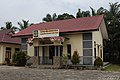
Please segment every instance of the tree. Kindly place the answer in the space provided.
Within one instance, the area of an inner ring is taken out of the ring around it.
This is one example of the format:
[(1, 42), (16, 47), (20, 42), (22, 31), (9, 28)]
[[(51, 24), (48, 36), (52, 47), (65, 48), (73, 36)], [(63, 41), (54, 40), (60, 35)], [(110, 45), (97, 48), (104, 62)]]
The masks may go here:
[(25, 66), (27, 61), (27, 56), (24, 52), (20, 51), (15, 53), (14, 53), (12, 57), (13, 58), (12, 61), (16, 66)]
[(76, 18), (78, 18), (82, 17), (82, 14), (81, 9), (78, 9), (78, 12), (76, 14)]
[(72, 15), (67, 13), (63, 13), (62, 15), (58, 15), (57, 21), (58, 20), (62, 20), (76, 18)]
[(57, 16), (55, 12), (52, 16), (49, 14), (45, 15), (47, 16), (43, 18), (43, 21), (48, 22), (52, 21), (56, 21), (57, 20)]
[(43, 21), (48, 22), (60, 20), (70, 19), (75, 18), (73, 15), (66, 13), (61, 14), (57, 16), (55, 12), (52, 16), (49, 14), (45, 15), (47, 16), (43, 18)]
[[(119, 61), (120, 59), (120, 48), (119, 50), (120, 44), (119, 46), (120, 42), (120, 3), (119, 5), (117, 1), (116, 3), (110, 3), (110, 8), (106, 15), (105, 16), (105, 20), (107, 27), (109, 35), (109, 39), (107, 42), (106, 40), (105, 51), (108, 51), (110, 57), (110, 61), (114, 63), (120, 63)], [(112, 47), (109, 47), (110, 46)]]
[(92, 13), (92, 16), (96, 15), (95, 8), (94, 10), (91, 6), (90, 8)]
[(86, 17), (91, 16), (90, 13), (90, 11), (82, 11), (82, 17)]
[(10, 29), (15, 32), (15, 31), (19, 29), (11, 24), (13, 23), (11, 22), (5, 22), (5, 27), (1, 27), (2, 31), (4, 29)]
[(19, 29), (20, 31), (32, 25), (33, 25), (33, 23), (29, 23), (29, 20), (25, 21), (26, 20), (22, 20), (22, 22), (18, 22), (18, 24), (20, 28)]
[(96, 11), (94, 8), (90, 7), (92, 14), (92, 16), (98, 15), (105, 14), (109, 11), (108, 10), (103, 8), (104, 7), (101, 7)]
[(90, 15), (90, 11), (82, 11), (81, 13), (81, 9), (78, 9), (78, 12), (76, 14), (76, 18), (85, 17), (91, 16)]

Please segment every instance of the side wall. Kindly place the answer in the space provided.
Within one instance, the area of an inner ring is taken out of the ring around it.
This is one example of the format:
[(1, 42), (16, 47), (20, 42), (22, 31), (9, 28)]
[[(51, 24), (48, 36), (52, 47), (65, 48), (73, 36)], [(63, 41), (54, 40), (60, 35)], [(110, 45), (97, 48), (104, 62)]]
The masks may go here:
[[(96, 48), (96, 55), (97, 57), (101, 57), (103, 60), (103, 39), (101, 31), (100, 27), (98, 31), (94, 31), (93, 34), (93, 56), (95, 56), (95, 53), (94, 48)], [(95, 44), (96, 42), (96, 46)], [(94, 59), (95, 59), (95, 58), (94, 57)]]

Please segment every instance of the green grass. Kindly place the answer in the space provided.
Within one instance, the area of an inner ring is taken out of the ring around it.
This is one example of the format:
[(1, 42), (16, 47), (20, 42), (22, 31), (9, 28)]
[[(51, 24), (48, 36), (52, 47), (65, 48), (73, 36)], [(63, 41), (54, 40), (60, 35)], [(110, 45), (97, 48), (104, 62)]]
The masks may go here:
[(120, 73), (120, 65), (110, 64), (112, 65), (110, 65), (103, 70), (105, 71), (119, 71)]

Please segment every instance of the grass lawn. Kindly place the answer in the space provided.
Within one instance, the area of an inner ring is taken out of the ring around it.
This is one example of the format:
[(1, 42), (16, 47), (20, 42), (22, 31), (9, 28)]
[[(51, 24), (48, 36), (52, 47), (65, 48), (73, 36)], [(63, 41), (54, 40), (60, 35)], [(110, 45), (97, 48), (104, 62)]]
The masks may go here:
[(104, 71), (119, 71), (120, 73), (120, 65), (112, 64), (111, 65), (105, 68)]

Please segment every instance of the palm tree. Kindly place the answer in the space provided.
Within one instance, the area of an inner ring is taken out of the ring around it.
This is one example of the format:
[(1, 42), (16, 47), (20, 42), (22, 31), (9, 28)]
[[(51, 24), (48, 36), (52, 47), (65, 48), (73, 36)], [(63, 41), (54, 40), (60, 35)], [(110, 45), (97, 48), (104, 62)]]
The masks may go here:
[(78, 12), (76, 14), (76, 18), (78, 18), (82, 17), (82, 14), (81, 9), (78, 9)]
[[(120, 61), (120, 48), (119, 50), (120, 44), (119, 46), (120, 42), (120, 3), (119, 5), (117, 1), (116, 3), (108, 3), (110, 4), (110, 8), (106, 15), (104, 16), (106, 16), (105, 19), (108, 31), (110, 40), (106, 42), (108, 43), (104, 46), (107, 48), (108, 48), (108, 50), (110, 54), (111, 58), (115, 58), (110, 61), (117, 62), (119, 62), (120, 64), (119, 59)], [(109, 46), (111, 45), (111, 47), (107, 47)], [(117, 55), (117, 57), (115, 56), (113, 55)], [(116, 60), (118, 61), (115, 61)]]
[(96, 11), (94, 8), (90, 7), (92, 14), (92, 16), (98, 15), (105, 14), (109, 11), (108, 10), (103, 8), (104, 7), (101, 7)]
[(48, 22), (52, 21), (56, 21), (57, 20), (57, 16), (55, 12), (52, 16), (49, 14), (45, 15), (47, 16), (43, 18), (43, 21)]
[(17, 32), (18, 28), (12, 25), (12, 22), (5, 22), (5, 27), (1, 27), (2, 31), (4, 29), (10, 29), (15, 32), (16, 30)]
[(90, 15), (90, 11), (81, 11), (81, 9), (78, 9), (78, 12), (76, 14), (76, 18), (85, 17), (91, 16)]
[(20, 31), (32, 25), (33, 25), (33, 23), (29, 23), (29, 20), (25, 21), (26, 20), (22, 20), (22, 22), (18, 22), (18, 24), (20, 28), (19, 29)]

